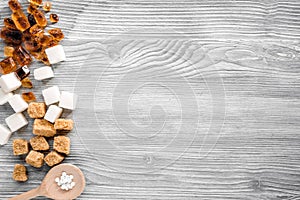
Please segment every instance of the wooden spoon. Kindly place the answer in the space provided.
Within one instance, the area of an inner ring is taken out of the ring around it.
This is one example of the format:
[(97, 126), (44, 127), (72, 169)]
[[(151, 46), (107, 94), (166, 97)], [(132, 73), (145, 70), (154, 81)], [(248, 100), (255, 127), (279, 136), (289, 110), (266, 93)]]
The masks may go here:
[[(77, 167), (73, 165), (69, 164), (61, 164), (52, 168), (47, 174), (44, 179), (42, 183), (39, 187), (19, 195), (9, 199), (12, 200), (26, 200), (39, 196), (44, 196), (52, 199), (61, 200), (69, 200), (77, 198), (83, 191), (85, 187), (85, 179), (83, 174), (81, 170)], [(73, 180), (76, 184), (73, 188), (73, 189), (67, 191), (63, 190), (59, 187), (55, 181), (55, 178), (60, 177), (62, 173), (63, 172), (65, 172), (69, 175), (73, 175)]]

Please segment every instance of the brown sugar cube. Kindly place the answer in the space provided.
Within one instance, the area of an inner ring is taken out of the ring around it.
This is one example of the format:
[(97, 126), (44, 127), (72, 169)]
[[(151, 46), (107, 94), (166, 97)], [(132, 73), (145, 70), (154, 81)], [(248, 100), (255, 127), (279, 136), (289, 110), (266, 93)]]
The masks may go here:
[(49, 149), (49, 145), (45, 138), (41, 136), (37, 136), (30, 139), (30, 144), (33, 150), (40, 151), (50, 150)]
[(46, 112), (46, 104), (42, 102), (31, 102), (30, 104), (29, 102), (27, 113), (28, 111), (28, 115), (32, 118), (43, 118)]
[(58, 119), (55, 121), (54, 128), (57, 130), (64, 130), (69, 131), (73, 129), (73, 120), (69, 119)]
[(26, 168), (25, 166), (20, 164), (16, 164), (14, 167), (13, 175), (13, 179), (16, 181), (24, 182), (28, 180), (28, 178), (26, 172)]
[(33, 150), (31, 150), (29, 154), (27, 156), (25, 160), (26, 160), (26, 163), (34, 167), (39, 168), (43, 166), (44, 160), (44, 154)]
[(33, 92), (24, 92), (26, 93), (22, 93), (22, 98), (28, 103), (35, 101), (36, 101), (36, 98)]
[(64, 156), (61, 155), (54, 151), (51, 152), (44, 158), (44, 162), (45, 161), (47, 165), (51, 167), (60, 163), (64, 160)]
[(68, 137), (64, 136), (56, 136), (58, 137), (54, 137), (53, 149), (60, 153), (63, 153), (67, 155), (70, 153), (70, 139)]
[(15, 139), (13, 142), (13, 151), (14, 155), (20, 155), (27, 154), (29, 150), (28, 147), (28, 142), (26, 140), (22, 139)]
[(56, 134), (56, 130), (54, 129), (54, 125), (47, 121), (48, 120), (42, 119), (35, 119), (33, 126), (33, 134), (46, 137), (52, 137)]
[(32, 87), (33, 89), (33, 85), (30, 79), (28, 77), (26, 78), (21, 81), (22, 85), (22, 87), (31, 89)]

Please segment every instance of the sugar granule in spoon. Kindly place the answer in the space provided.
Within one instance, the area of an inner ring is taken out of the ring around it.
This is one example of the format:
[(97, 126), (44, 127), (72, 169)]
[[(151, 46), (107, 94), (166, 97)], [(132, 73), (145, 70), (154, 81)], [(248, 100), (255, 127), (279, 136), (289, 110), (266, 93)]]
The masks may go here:
[(59, 187), (63, 190), (67, 190), (66, 191), (70, 190), (75, 186), (75, 182), (73, 182), (73, 175), (69, 175), (65, 172), (62, 172), (62, 174), (60, 178), (58, 176), (55, 180), (55, 181)]

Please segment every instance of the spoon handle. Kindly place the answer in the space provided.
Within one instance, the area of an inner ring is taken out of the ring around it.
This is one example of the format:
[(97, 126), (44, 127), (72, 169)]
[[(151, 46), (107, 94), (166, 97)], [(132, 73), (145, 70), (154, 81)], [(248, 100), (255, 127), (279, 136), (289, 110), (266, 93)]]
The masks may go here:
[(31, 199), (40, 195), (40, 189), (39, 187), (34, 189), (33, 189), (29, 191), (16, 196), (9, 199), (10, 200), (27, 200)]

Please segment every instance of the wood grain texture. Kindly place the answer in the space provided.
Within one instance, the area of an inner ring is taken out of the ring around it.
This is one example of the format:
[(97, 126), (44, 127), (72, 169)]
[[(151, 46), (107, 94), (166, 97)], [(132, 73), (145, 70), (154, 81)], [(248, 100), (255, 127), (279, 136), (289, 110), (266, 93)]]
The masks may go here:
[[(80, 95), (78, 108), (74, 113), (65, 112), (64, 117), (75, 117), (76, 128), (70, 135), (72, 142), (72, 154), (63, 162), (75, 164), (83, 170), (87, 179), (87, 187), (80, 199), (247, 199), (251, 200), (264, 199), (283, 200), (300, 199), (300, 154), (299, 121), (300, 117), (299, 94), (300, 89), (299, 64), (300, 59), (299, 26), (300, 3), (296, 0), (285, 1), (277, 0), (250, 1), (163, 1), (149, 0), (127, 1), (65, 1), (53, 0), (53, 12), (59, 13), (61, 22), (50, 27), (63, 27), (67, 37), (63, 42), (68, 60), (54, 67), (55, 78), (45, 82), (35, 82), (34, 90), (41, 101), (41, 90), (52, 85), (59, 85), (61, 90), (74, 91)], [(11, 177), (14, 164), (24, 163), (23, 158), (13, 156), (11, 150), (12, 140), (0, 149), (0, 199), (5, 199), (38, 186), (49, 168), (36, 169), (28, 167), (29, 179), (27, 183), (15, 183)], [(19, 137), (30, 139), (31, 135), (32, 124), (15, 134), (12, 139)], [(4, 118), (13, 112), (9, 105), (0, 106), (0, 123), (4, 123)], [(222, 109), (213, 114), (214, 100), (225, 104), (226, 118), (222, 121)], [(1, 20), (9, 14), (6, 2), (0, 1)], [(219, 133), (206, 134), (209, 128), (220, 124), (224, 126)], [(219, 76), (223, 82), (224, 91), (219, 90)], [(210, 87), (217, 90), (218, 95), (214, 97)], [(31, 70), (42, 65), (38, 63), (33, 63)], [(194, 94), (190, 93), (186, 84), (192, 88)], [(198, 103), (195, 111), (192, 99)], [(215, 121), (211, 126), (212, 116), (217, 116)], [(198, 130), (194, 132), (195, 124), (199, 125)], [(128, 110), (124, 109), (124, 100)], [(174, 146), (169, 144), (174, 140)], [(222, 100), (222, 91), (225, 95)]]

